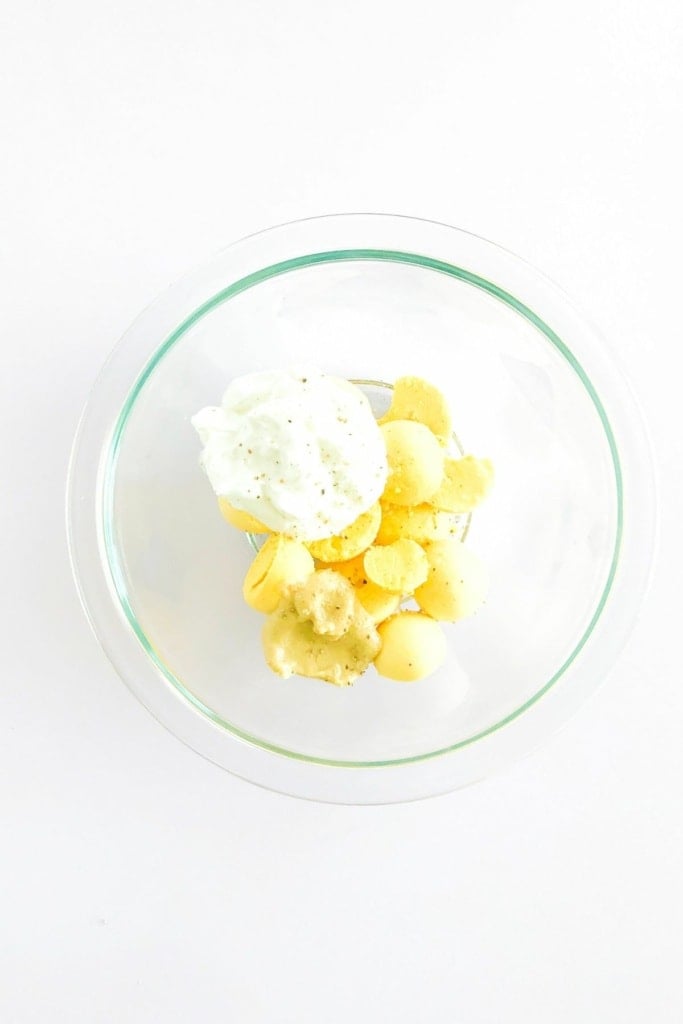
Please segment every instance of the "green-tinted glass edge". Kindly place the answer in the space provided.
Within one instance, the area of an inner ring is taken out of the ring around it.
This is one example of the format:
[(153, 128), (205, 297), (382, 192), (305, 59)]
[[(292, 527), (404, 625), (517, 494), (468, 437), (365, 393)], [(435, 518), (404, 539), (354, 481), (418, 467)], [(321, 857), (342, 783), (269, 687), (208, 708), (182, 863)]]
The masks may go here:
[[(146, 653), (168, 682), (199, 711), (217, 725), (254, 746), (298, 761), (332, 767), (353, 768), (389, 767), (417, 763), (445, 755), (484, 739), (521, 716), (553, 687), (576, 659), (588, 641), (603, 611), (616, 575), (623, 532), (623, 479), (617, 445), (606, 411), (590, 379), (570, 349), (544, 321), (527, 306), (504, 289), (472, 272), (435, 258), (395, 250), (345, 249), (310, 254), (282, 261), (249, 274), (228, 286), (201, 305), (176, 328), (154, 354), (137, 379), (122, 407), (114, 428), (106, 460), (102, 493), (103, 533), (106, 556), (114, 587), (127, 620)], [(488, 728), (447, 747), (410, 757), (372, 761), (351, 761), (322, 758), (298, 753), (260, 739), (224, 720), (190, 692), (160, 659), (137, 619), (128, 599), (123, 572), (116, 554), (113, 525), (113, 488), (117, 458), (126, 424), (137, 398), (148, 379), (168, 352), (193, 325), (219, 305), (246, 290), (279, 275), (318, 264), (365, 260), (406, 264), (436, 271), (465, 282), (486, 292), (509, 306), (540, 330), (570, 365), (581, 381), (597, 412), (606, 436), (613, 464), (617, 499), (617, 524), (613, 554), (605, 585), (593, 615), (576, 647), (544, 686), (518, 708)]]

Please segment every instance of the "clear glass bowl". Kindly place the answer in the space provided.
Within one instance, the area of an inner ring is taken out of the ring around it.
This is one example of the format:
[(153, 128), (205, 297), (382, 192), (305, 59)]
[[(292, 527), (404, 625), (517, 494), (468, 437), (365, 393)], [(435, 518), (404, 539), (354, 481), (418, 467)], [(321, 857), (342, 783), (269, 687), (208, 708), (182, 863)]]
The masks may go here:
[[(298, 796), (341, 802), (372, 803), (415, 799), (448, 790), (480, 778), (528, 750), (569, 716), (604, 677), (632, 626), (650, 572), (656, 516), (651, 459), (638, 409), (602, 340), (557, 287), (521, 260), (487, 241), (447, 226), (401, 217), (350, 214), (292, 223), (242, 240), (172, 287), (132, 325), (106, 364), (87, 403), (75, 441), (68, 490), (68, 528), (74, 573), (84, 606), (101, 644), (128, 686), (160, 721), (201, 754), (248, 780)], [(417, 374), (438, 383), (449, 399), (463, 448), (494, 460), (498, 481), (488, 503), (472, 517), (467, 540), (491, 567), (493, 585), (486, 607), (471, 619), (447, 627), (449, 658), (437, 675), (416, 684), (397, 684), (369, 672), (348, 690), (301, 678), (282, 681), (265, 667), (260, 645), (261, 618), (241, 601), (241, 582), (252, 554), (246, 539), (224, 523), (198, 462), (199, 444), (189, 419), (202, 406), (216, 403), (232, 376), (303, 361), (340, 376), (389, 384), (401, 374)]]

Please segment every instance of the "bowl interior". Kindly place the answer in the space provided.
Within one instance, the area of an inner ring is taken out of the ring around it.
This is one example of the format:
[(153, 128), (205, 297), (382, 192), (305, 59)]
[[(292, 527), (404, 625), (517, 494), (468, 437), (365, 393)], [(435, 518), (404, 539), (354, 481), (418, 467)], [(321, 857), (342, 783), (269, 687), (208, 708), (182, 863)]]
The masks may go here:
[[(421, 758), (484, 735), (539, 697), (580, 653), (607, 597), (616, 562), (620, 528), (620, 483), (610, 428), (591, 383), (562, 341), (514, 298), (464, 270), (403, 254), (344, 252), (293, 260), (232, 284), (185, 321), (161, 347), (132, 390), (116, 427), (104, 472), (104, 547), (121, 608), (162, 675), (204, 714), (250, 741), (306, 759), (362, 764)], [(228, 381), (239, 373), (309, 363), (335, 375), (390, 383), (401, 374), (417, 374), (438, 383), (449, 399), (463, 449), (493, 459), (498, 477), (486, 506), (473, 515), (467, 539), (491, 567), (492, 585), (488, 603), (473, 619), (446, 626), (449, 656), (440, 672), (418, 684), (394, 684), (370, 671), (348, 690), (297, 677), (284, 682), (266, 668), (260, 648), (261, 617), (243, 604), (240, 585), (253, 554), (247, 539), (222, 521), (209, 483), (198, 465), (199, 443), (189, 419), (202, 405), (217, 404)]]

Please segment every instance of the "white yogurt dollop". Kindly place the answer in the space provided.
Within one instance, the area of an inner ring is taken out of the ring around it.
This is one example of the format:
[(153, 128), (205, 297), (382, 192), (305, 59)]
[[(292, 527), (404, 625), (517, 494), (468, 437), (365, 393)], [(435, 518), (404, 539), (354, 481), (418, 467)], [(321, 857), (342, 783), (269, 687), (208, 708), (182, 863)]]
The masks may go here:
[(312, 369), (283, 371), (264, 371), (235, 378), (227, 388), (220, 407), (207, 407), (191, 418), (203, 444), (201, 462), (217, 495), (225, 497), (231, 505), (253, 515), (271, 529), (307, 541), (337, 534), (375, 502), (384, 490), (388, 471), (384, 441), (365, 395), (348, 381)]

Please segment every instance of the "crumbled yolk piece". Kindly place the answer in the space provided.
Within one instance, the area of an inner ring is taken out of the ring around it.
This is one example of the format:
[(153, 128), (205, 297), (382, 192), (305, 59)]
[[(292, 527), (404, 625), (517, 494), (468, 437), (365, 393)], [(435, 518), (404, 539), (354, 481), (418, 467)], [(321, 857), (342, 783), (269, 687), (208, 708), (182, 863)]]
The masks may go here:
[(354, 589), (344, 578), (330, 570), (323, 570), (314, 573), (306, 581), (291, 588), (289, 592), (294, 609), (302, 620), (310, 621), (316, 634), (336, 640), (345, 635), (349, 630), (358, 610)]
[(364, 566), (364, 551), (350, 560), (326, 563), (321, 561), (316, 561), (316, 568), (326, 569), (330, 569), (339, 573), (349, 580), (354, 587), (363, 586), (367, 581)]
[(379, 652), (380, 642), (374, 621), (358, 600), (350, 582), (333, 570), (317, 571), (304, 582), (289, 587), (276, 608), (265, 622), (262, 635), (264, 654), (269, 667), (280, 676), (287, 678), (294, 674), (320, 679), (338, 686), (350, 686), (369, 666)]
[(375, 666), (379, 674), (393, 680), (411, 682), (424, 678), (438, 669), (445, 659), (446, 651), (446, 641), (442, 630), (435, 620), (420, 612), (403, 611), (392, 616), (378, 626), (378, 630), (382, 646), (375, 660)]
[(270, 529), (249, 513), (243, 511), (234, 507), (223, 497), (219, 497), (218, 502), (221, 513), (226, 521), (238, 529), (247, 532), (260, 534), (271, 533)]
[(376, 502), (338, 535), (308, 543), (307, 546), (313, 557), (322, 562), (333, 563), (349, 560), (362, 553), (375, 539), (381, 520), (381, 510), (379, 502)]
[(445, 445), (452, 435), (451, 416), (445, 396), (433, 385), (419, 377), (405, 376), (397, 379), (394, 385), (390, 408), (380, 420), (380, 424), (396, 420), (409, 420), (423, 424)]
[(305, 580), (314, 570), (313, 558), (305, 546), (300, 542), (280, 534), (273, 534), (266, 541), (259, 551), (246, 574), (243, 586), (244, 601), (251, 607), (258, 611), (269, 613), (275, 609), (281, 597), (285, 585)]
[(415, 541), (401, 539), (388, 545), (371, 547), (365, 552), (364, 565), (368, 579), (383, 589), (393, 593), (398, 593), (403, 595), (412, 594), (415, 589), (427, 580), (429, 564), (425, 552)]
[(382, 519), (375, 543), (380, 544), (389, 544), (400, 539), (410, 539), (422, 544), (439, 539), (445, 539), (456, 534), (458, 529), (457, 521), (451, 513), (434, 508), (430, 503), (424, 503), (414, 506), (403, 506), (382, 502)]
[(439, 487), (443, 477), (444, 461), (443, 450), (434, 434), (423, 424), (406, 420), (396, 420), (385, 423), (381, 428), (387, 451), (389, 472), (383, 496), (386, 501), (399, 505), (412, 506), (428, 501)]
[(444, 468), (444, 476), (439, 488), (429, 501), (435, 508), (453, 513), (463, 513), (471, 511), (481, 503), (487, 495), (493, 483), (493, 466), (490, 460), (477, 458), (470, 455), (458, 459), (446, 458)]
[(371, 581), (367, 581), (364, 585), (355, 587), (357, 598), (376, 624), (380, 623), (398, 610), (401, 600), (401, 594), (389, 592)]
[(426, 546), (425, 551), (429, 566), (427, 581), (415, 590), (414, 596), (420, 608), (434, 619), (446, 621), (453, 621), (472, 614), (484, 603), (488, 591), (489, 575), (485, 566), (474, 552), (458, 540), (435, 541)]

